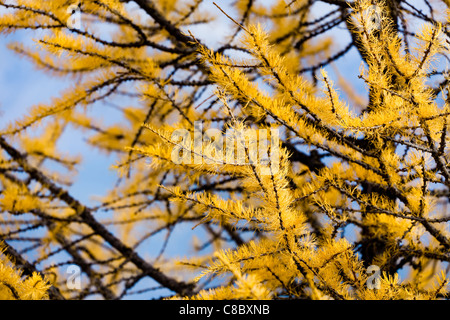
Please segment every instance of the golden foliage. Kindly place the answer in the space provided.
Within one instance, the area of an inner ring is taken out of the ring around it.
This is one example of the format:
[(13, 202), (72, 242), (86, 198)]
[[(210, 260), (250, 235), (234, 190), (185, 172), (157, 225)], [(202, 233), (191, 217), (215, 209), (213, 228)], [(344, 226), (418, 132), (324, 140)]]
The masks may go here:
[[(248, 0), (236, 1), (235, 9), (241, 19), (235, 19), (220, 6), (212, 7), (234, 27), (232, 37), (216, 49), (189, 28), (212, 21), (214, 17), (202, 8), (202, 1), (135, 1), (139, 15), (126, 0), (82, 1), (78, 9), (87, 17), (81, 30), (68, 25), (67, 1), (0, 1), (5, 11), (0, 18), (0, 31), (6, 34), (19, 29), (46, 30), (36, 35), (34, 48), (16, 43), (9, 47), (56, 77), (74, 76), (74, 84), (48, 104), (34, 105), (25, 115), (0, 130), (0, 226), (5, 241), (42, 227), (35, 250), (46, 271), (53, 274), (52, 284), (67, 298), (79, 299), (96, 293), (107, 299), (125, 297), (142, 278), (149, 277), (175, 294), (170, 298), (205, 299), (438, 299), (447, 297), (450, 237), (446, 209), (450, 185), (447, 120), (449, 115), (447, 71), (439, 71), (449, 52), (448, 19), (424, 18), (425, 23), (412, 32), (404, 21), (407, 10), (382, 1), (357, 0), (351, 5), (336, 0), (340, 8), (316, 19), (310, 1), (275, 1), (267, 6)], [(95, 207), (86, 206), (67, 191), (82, 158), (61, 153), (57, 145), (66, 130), (74, 129), (94, 148), (115, 157), (119, 180)], [(0, 260), (0, 298), (43, 299), (50, 285), (36, 274), (22, 281), (16, 271)], [(338, 60), (354, 47), (362, 57), (359, 79), (367, 87), (368, 100), (351, 91), (353, 82), (338, 65)], [(170, 239), (180, 225), (189, 225), (193, 250), (183, 258), (164, 255)], [(79, 293), (64, 286), (64, 265), (79, 264), (90, 281)], [(109, 102), (120, 115), (120, 122), (113, 125), (90, 111), (103, 107), (99, 102)], [(343, 23), (351, 37), (350, 45), (335, 52), (340, 43), (325, 32)], [(160, 251), (148, 258), (143, 244), (165, 232)], [(379, 288), (371, 288), (370, 266), (380, 267)], [(70, 256), (69, 261), (53, 260), (62, 250)], [(55, 161), (67, 171), (63, 174), (46, 163)], [(216, 289), (207, 286), (210, 280), (223, 277)], [(437, 86), (430, 80), (435, 76), (444, 76)], [(410, 273), (400, 280), (399, 272)]]
[(47, 299), (48, 297), (47, 291), (50, 286), (48, 282), (35, 272), (31, 276), (25, 277), (21, 277), (21, 272), (15, 269), (10, 262), (9, 257), (3, 254), (3, 249), (0, 245), (0, 300), (38, 300)]

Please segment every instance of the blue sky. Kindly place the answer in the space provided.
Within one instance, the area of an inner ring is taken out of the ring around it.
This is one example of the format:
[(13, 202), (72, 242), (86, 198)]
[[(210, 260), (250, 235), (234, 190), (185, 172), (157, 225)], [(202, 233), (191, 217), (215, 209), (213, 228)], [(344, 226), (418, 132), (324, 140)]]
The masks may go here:
[[(27, 59), (17, 55), (5, 47), (9, 42), (14, 41), (33, 45), (30, 40), (34, 33), (26, 32), (20, 32), (12, 35), (0, 37), (0, 128), (27, 112), (28, 107), (41, 103), (49, 103), (52, 97), (56, 96), (66, 88), (70, 86), (72, 80), (47, 75), (44, 71), (36, 69), (33, 63)], [(103, 195), (116, 182), (117, 176), (115, 171), (109, 167), (115, 162), (114, 156), (106, 156), (86, 144), (82, 135), (72, 129), (68, 129), (59, 144), (61, 150), (74, 154), (83, 154), (82, 164), (78, 168), (78, 174), (70, 190), (71, 194), (85, 203), (92, 205), (97, 204), (93, 197)], [(219, 12), (211, 3), (207, 2), (204, 6), (208, 6), (212, 13), (217, 13), (218, 19), (214, 26), (208, 25), (193, 26), (189, 28), (198, 38), (212, 47), (216, 47), (223, 43), (224, 36), (235, 30), (235, 25)], [(189, 227), (177, 227), (178, 236), (172, 237), (168, 247), (168, 254), (185, 256), (190, 253), (190, 242), (186, 241), (192, 233)], [(354, 64), (357, 53), (355, 49), (348, 55), (339, 61), (348, 75), (350, 73), (358, 74), (359, 64)], [(116, 113), (106, 106), (100, 106), (94, 109), (105, 123), (120, 121)], [(159, 252), (160, 246), (164, 238), (163, 232), (158, 237), (150, 240), (145, 246), (150, 252)], [(343, 33), (338, 31), (336, 37), (342, 37), (342, 45), (348, 44), (348, 39)], [(225, 5), (220, 5), (232, 16), (234, 11), (227, 9)], [(147, 280), (138, 285), (135, 289), (143, 288)], [(165, 292), (157, 291), (154, 296), (159, 296)], [(108, 108), (108, 112), (104, 112), (104, 108)], [(320, 6), (317, 13), (320, 14)], [(146, 296), (151, 298), (151, 294)], [(359, 55), (356, 60), (359, 61)]]
[[(49, 103), (52, 97), (56, 96), (71, 84), (72, 79), (57, 78), (47, 74), (43, 71), (36, 68), (32, 62), (27, 59), (17, 55), (5, 47), (9, 42), (16, 41), (32, 45), (31, 38), (33, 33), (27, 32), (20, 32), (16, 34), (0, 37), (0, 128), (24, 114), (30, 106), (42, 103)], [(71, 190), (79, 198), (84, 201), (91, 201), (91, 195), (102, 194), (102, 190), (107, 190), (116, 177), (116, 173), (108, 168), (114, 163), (114, 159), (99, 153), (85, 144), (81, 136), (70, 130), (64, 136), (60, 144), (63, 150), (75, 154), (83, 154), (83, 163), (79, 170), (78, 177)], [(191, 31), (210, 46), (217, 47), (223, 39), (222, 35), (229, 34), (232, 26), (234, 31), (234, 24), (218, 12), (218, 21), (213, 25), (202, 25), (188, 27)], [(359, 64), (353, 61), (360, 61), (357, 51), (353, 48), (350, 53), (339, 61), (340, 68), (348, 75), (352, 74), (354, 79), (359, 72)], [(110, 123), (119, 121), (118, 114), (114, 113), (113, 109), (106, 106), (97, 112), (104, 122)], [(335, 38), (344, 45), (348, 43), (349, 39), (347, 35), (337, 31)], [(210, 2), (206, 5), (213, 13), (218, 11)], [(363, 83), (360, 81), (355, 83), (358, 90), (364, 90)], [(108, 108), (108, 112), (104, 112), (104, 108)], [(317, 12), (321, 11), (318, 5)], [(90, 152), (85, 152), (87, 147)], [(95, 112), (101, 108), (95, 108)], [(333, 73), (329, 73), (332, 78)]]
[[(31, 33), (23, 32), (13, 35), (0, 37), (0, 128), (4, 127), (7, 123), (21, 116), (30, 106), (40, 103), (49, 103), (50, 99), (69, 86), (71, 80), (49, 76), (44, 72), (36, 69), (30, 61), (18, 56), (6, 48), (7, 43), (14, 40), (21, 42), (30, 43)], [(73, 130), (68, 130), (59, 144), (62, 150), (75, 154), (83, 154), (83, 163), (78, 169), (78, 175), (70, 191), (75, 197), (88, 204), (95, 205), (94, 197), (104, 194), (116, 182), (117, 176), (116, 172), (110, 168), (115, 161), (114, 156), (106, 156), (87, 145), (84, 141), (82, 136)], [(188, 28), (203, 41), (213, 47), (217, 47), (229, 32), (235, 30), (234, 24), (225, 17), (208, 1), (203, 5), (219, 17), (214, 25), (205, 25), (193, 26)], [(363, 81), (356, 78), (359, 72), (361, 58), (354, 47), (350, 52), (338, 61), (336, 65), (347, 79), (354, 79), (353, 84), (358, 93), (366, 93)], [(185, 237), (172, 237), (169, 246), (169, 254), (189, 254), (189, 247), (190, 243), (185, 241)], [(119, 115), (105, 105), (95, 111), (106, 123), (120, 121)], [(337, 28), (330, 33), (342, 49), (350, 40), (347, 32)], [(329, 5), (316, 5), (317, 16), (323, 15), (323, 8), (329, 9)], [(159, 252), (160, 246), (149, 245), (149, 250)], [(328, 67), (329, 74), (332, 79), (336, 80), (332, 69)], [(178, 229), (180, 234), (188, 233), (190, 229)], [(232, 16), (233, 10), (227, 10), (226, 5), (221, 6)], [(350, 239), (354, 236), (350, 230), (346, 234)], [(164, 238), (164, 234), (160, 234), (160, 242)], [(150, 242), (155, 243), (156, 239)], [(103, 111), (107, 108), (108, 112)], [(158, 292), (157, 296), (162, 293)]]

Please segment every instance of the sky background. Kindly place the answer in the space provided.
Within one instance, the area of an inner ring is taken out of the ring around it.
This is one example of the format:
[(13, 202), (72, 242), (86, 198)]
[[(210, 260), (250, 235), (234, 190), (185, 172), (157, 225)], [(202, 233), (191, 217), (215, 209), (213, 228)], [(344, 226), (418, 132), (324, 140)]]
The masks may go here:
[[(39, 69), (28, 59), (16, 54), (11, 50), (7, 49), (7, 44), (13, 41), (32, 45), (31, 38), (35, 34), (28, 32), (20, 32), (13, 34), (0, 36), (0, 128), (4, 128), (9, 122), (21, 117), (31, 106), (42, 103), (50, 103), (52, 97), (56, 96), (71, 84), (72, 79), (67, 79), (52, 76)], [(87, 145), (81, 136), (72, 131), (68, 131), (61, 140), (60, 147), (65, 151), (75, 154), (83, 154), (82, 166), (78, 168), (78, 177), (71, 189), (72, 193), (82, 200), (94, 204), (91, 196), (103, 194), (117, 178), (116, 172), (110, 169), (110, 165), (114, 164), (114, 158), (106, 156)], [(235, 30), (234, 25), (215, 8), (209, 0), (205, 5), (211, 12), (216, 13), (218, 17), (217, 21), (207, 25), (194, 26), (188, 27), (191, 31), (209, 46), (216, 47), (220, 44), (223, 36)], [(360, 58), (356, 49), (352, 49), (345, 57), (341, 58), (336, 65), (346, 77), (355, 79), (360, 66)], [(121, 120), (111, 106), (103, 106), (108, 109), (108, 113), (101, 109), (98, 113), (104, 123), (113, 123)], [(334, 37), (344, 47), (349, 40), (347, 33), (334, 30)], [(323, 14), (323, 9), (331, 6), (315, 5), (315, 11), (318, 16)], [(365, 90), (361, 80), (354, 82), (358, 91), (364, 94)], [(328, 68), (331, 78), (335, 78), (332, 69)], [(234, 10), (227, 9), (228, 14)], [(224, 9), (227, 6), (220, 4)]]
[[(27, 112), (28, 107), (41, 103), (49, 103), (52, 97), (57, 96), (61, 91), (70, 86), (72, 79), (55, 78), (41, 70), (37, 70), (29, 60), (17, 55), (12, 51), (6, 48), (7, 44), (13, 41), (31, 44), (30, 39), (33, 34), (29, 32), (20, 32), (12, 35), (0, 35), (0, 128), (4, 128), (7, 124)], [(85, 138), (73, 130), (67, 130), (59, 144), (62, 150), (72, 154), (79, 154), (83, 156), (82, 164), (78, 168), (78, 174), (70, 190), (71, 194), (83, 202), (93, 206), (97, 204), (94, 197), (103, 195), (116, 182), (118, 177), (116, 171), (110, 167), (115, 163), (114, 155), (108, 156), (87, 145), (83, 139)], [(188, 27), (195, 35), (211, 47), (218, 47), (226, 36), (235, 30), (234, 24), (221, 14), (211, 1), (206, 1), (202, 6), (219, 17), (213, 24)], [(359, 52), (354, 48), (337, 62), (336, 66), (346, 78), (351, 80), (357, 92), (366, 95), (366, 90), (362, 80), (357, 79), (361, 62)], [(167, 253), (174, 255), (186, 253), (191, 244), (185, 242), (183, 235), (170, 239)], [(339, 27), (326, 34), (333, 37), (337, 45), (335, 52), (345, 47), (350, 41), (348, 32)], [(109, 106), (105, 105), (95, 110), (105, 123), (112, 123), (121, 121), (120, 116)], [(329, 11), (332, 6), (319, 4), (314, 6), (314, 13), (318, 17)], [(229, 9), (227, 5), (220, 3), (221, 7), (233, 16), (234, 11)], [(332, 79), (336, 80), (332, 67), (326, 67)], [(354, 235), (350, 229), (346, 234), (350, 241), (354, 240)], [(191, 232), (190, 229), (176, 231)], [(155, 245), (155, 250), (159, 251), (160, 247)], [(145, 283), (135, 288), (143, 287)], [(153, 251), (150, 244), (149, 251)], [(156, 296), (163, 294), (161, 291)]]

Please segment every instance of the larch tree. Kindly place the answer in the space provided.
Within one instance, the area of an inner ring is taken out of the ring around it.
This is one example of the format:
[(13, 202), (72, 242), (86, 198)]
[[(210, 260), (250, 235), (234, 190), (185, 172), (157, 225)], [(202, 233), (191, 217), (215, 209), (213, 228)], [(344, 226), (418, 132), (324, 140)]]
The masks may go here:
[[(0, 261), (0, 299), (64, 299), (146, 297), (145, 293), (164, 298), (209, 299), (436, 299), (447, 298), (450, 243), (448, 203), (450, 198), (450, 173), (447, 120), (450, 115), (447, 62), (450, 57), (448, 13), (450, 1), (360, 0), (227, 1), (177, 0), (51, 0), (1, 0), (0, 33), (22, 32), (34, 45), (11, 41), (9, 48), (52, 76), (73, 80), (72, 84), (48, 103), (31, 106), (25, 114), (0, 129), (0, 237), (3, 255)], [(94, 207), (76, 198), (70, 190), (83, 157), (61, 151), (60, 140), (70, 127), (92, 147), (116, 158), (117, 181)], [(354, 51), (360, 75), (351, 76), (339, 66)], [(167, 252), (168, 243), (190, 242), (192, 250), (175, 256)], [(120, 124), (105, 124), (108, 112), (104, 108), (109, 101), (121, 115)], [(228, 32), (222, 34), (216, 21), (227, 23)], [(220, 43), (212, 47), (204, 37), (213, 37)], [(67, 275), (68, 268), (84, 281)], [(355, 84), (362, 85), (366, 91), (355, 91)], [(208, 36), (194, 30), (208, 30)]]

